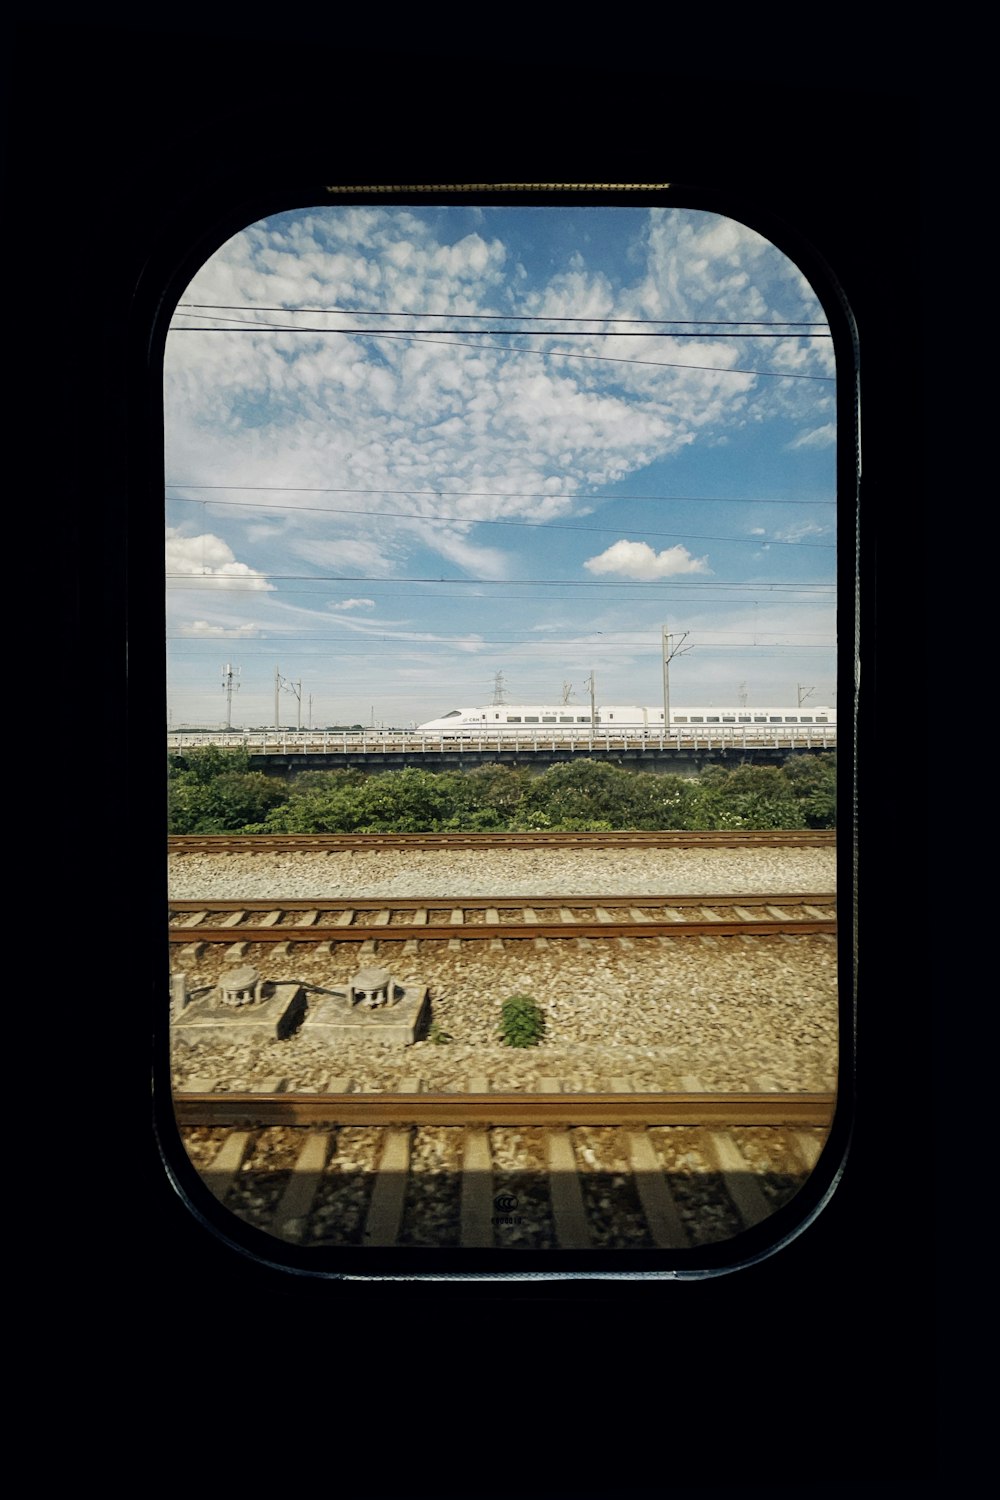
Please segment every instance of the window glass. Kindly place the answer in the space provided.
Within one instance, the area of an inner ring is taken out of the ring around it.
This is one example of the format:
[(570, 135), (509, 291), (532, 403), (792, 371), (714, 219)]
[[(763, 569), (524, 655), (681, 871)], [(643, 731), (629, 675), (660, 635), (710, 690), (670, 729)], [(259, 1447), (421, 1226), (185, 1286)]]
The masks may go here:
[[(796, 736), (643, 736), (643, 725), (695, 725), (736, 724), (737, 714), (691, 714), (690, 703), (740, 702), (739, 723), (796, 724), (790, 702), (836, 703), (836, 381), (829, 325), (816, 293), (795, 263), (752, 228), (722, 214), (676, 206), (454, 203), (412, 196), (278, 211), (231, 236), (196, 271), (173, 312), (164, 361), (167, 683), (171, 832), (256, 839), (323, 832), (363, 839), (454, 832), (476, 835), (474, 868), (456, 848), (446, 872), (408, 845), (401, 881), (423, 903), (494, 879), (523, 902), (572, 891), (531, 891), (541, 867), (494, 860), (489, 837), (505, 832), (663, 832), (798, 831), (828, 816), (830, 797), (776, 763)], [(267, 931), (240, 953), (222, 916), (212, 938), (171, 949), (191, 1002), (225, 1008), (198, 1030), (186, 1001), (174, 1017), (172, 1061), (179, 1096), (206, 1078), (216, 1092), (335, 1093), (472, 1089), (529, 1095), (550, 1077), (602, 1096), (626, 1077), (645, 1093), (834, 1091), (838, 1063), (836, 950), (809, 934), (761, 952), (745, 934), (684, 944), (678, 935), (576, 939), (476, 942), (484, 908), (433, 938), (377, 935), (382, 920), (345, 906), (314, 953), (297, 933), (277, 964)], [(748, 1136), (752, 1165), (728, 1168), (698, 1139), (657, 1159), (703, 1244), (744, 1228), (725, 1177), (749, 1176), (776, 1202), (796, 1175), (785, 1159), (769, 1165)], [(423, 1030), (371, 1049), (337, 1035), (321, 1063), (307, 1046), (326, 998), (379, 1013), (382, 964), (403, 963), (391, 983), (427, 985)], [(307, 900), (350, 865), (347, 893), (355, 904), (385, 898), (401, 859), (371, 844), (261, 901)], [(516, 983), (548, 1009), (545, 1055), (499, 1044), (495, 1000)], [(637, 878), (675, 889), (659, 852), (636, 864), (623, 841), (600, 869), (609, 906)], [(611, 725), (610, 697), (622, 703), (616, 736), (525, 736), (506, 766), (502, 737), (470, 734), (485, 725)], [(302, 972), (295, 1026), (229, 1045), (223, 1021), (244, 1026)], [(178, 747), (184, 736), (211, 742), (249, 727), (262, 741), (227, 771)], [(578, 1137), (585, 1209), (601, 1234), (601, 1191), (619, 1172)], [(430, 747), (391, 738), (441, 721), (451, 784), (430, 782)], [(545, 1182), (526, 1243), (559, 1243)], [(316, 723), (336, 727), (341, 742), (304, 764), (302, 738)], [(296, 1216), (318, 1245), (340, 1223), (335, 1206)], [(312, 1174), (334, 1180), (354, 1145), (345, 1136)], [(807, 1005), (746, 1004), (772, 987), (809, 995)], [(425, 1232), (412, 1193), (403, 1206), (409, 1244)], [(309, 1173), (281, 1156), (290, 1203)], [(636, 785), (622, 743), (657, 776)], [(507, 1209), (479, 1228), (502, 1247)], [(547, 849), (544, 879), (570, 881), (568, 872)], [(235, 900), (252, 899), (238, 881), (234, 855), (227, 868)], [(435, 1175), (434, 1146), (423, 1140), (420, 1172)], [(333, 1205), (335, 1181), (322, 1180), (316, 1203)], [(520, 1172), (504, 1158), (498, 1137), (492, 1171)], [(186, 875), (172, 864), (173, 901)], [(453, 1202), (448, 1234), (464, 1232)], [(471, 708), (440, 711), (450, 695)]]

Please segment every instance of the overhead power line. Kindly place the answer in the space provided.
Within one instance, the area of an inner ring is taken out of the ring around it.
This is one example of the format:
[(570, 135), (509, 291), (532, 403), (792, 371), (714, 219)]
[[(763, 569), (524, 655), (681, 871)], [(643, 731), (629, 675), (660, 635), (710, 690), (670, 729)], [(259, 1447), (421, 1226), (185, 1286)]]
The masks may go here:
[(380, 488), (259, 485), (211, 485), (170, 481), (166, 486), (171, 489), (221, 490), (246, 492), (317, 493), (393, 495), (398, 494), (438, 499), (457, 497), (548, 500), (582, 499), (588, 501), (642, 502), (713, 503), (816, 505), (837, 505), (836, 499), (822, 500), (777, 499), (754, 497), (697, 497), (677, 495), (611, 495), (569, 491), (552, 494), (542, 491), (469, 491)]
[[(283, 325), (217, 316), (216, 321), (236, 326), (224, 329), (204, 327), (199, 330), (178, 328), (171, 331), (239, 331), (247, 327), (251, 330), (386, 336), (435, 333), (470, 334), (477, 336), (531, 337), (628, 338), (746, 339), (781, 338), (831, 338), (830, 333), (798, 333), (788, 330), (781, 332), (682, 332), (663, 330), (652, 331), (616, 329), (561, 329), (554, 333), (542, 329), (394, 328), (351, 327), (320, 329), (298, 325)], [(181, 313), (186, 317), (201, 316), (194, 313)]]
[[(459, 523), (469, 525), (509, 526), (536, 529), (554, 529), (573, 532), (613, 534), (622, 526), (583, 526), (560, 523), (544, 523), (457, 516), (435, 516), (418, 513), (330, 507), (284, 506), (285, 510), (303, 511), (316, 514), (356, 516), (360, 515), (386, 518), (409, 519), (441, 524)], [(765, 539), (768, 545), (796, 546), (835, 549), (836, 544), (778, 540), (773, 538), (720, 536), (642, 530), (632, 527), (631, 531), (640, 536), (651, 536), (663, 539), (745, 543), (760, 546)], [(217, 501), (219, 505), (239, 506), (241, 502)], [(268, 508), (245, 502), (242, 508)], [(200, 504), (196, 499), (186, 503)], [(183, 503), (185, 497), (177, 497)]]
[(504, 579), (421, 577), (394, 577), (390, 575), (288, 575), (264, 572), (249, 575), (197, 574), (187, 572), (167, 571), (164, 577), (198, 580), (199, 584), (221, 583), (231, 587), (233, 577), (244, 576), (262, 581), (274, 580), (281, 581), (329, 582), (352, 584), (363, 582), (378, 582), (398, 584), (454, 585), (484, 587), (517, 585), (593, 589), (626, 587), (644, 589), (657, 587), (720, 588), (741, 588), (759, 592), (776, 591), (798, 592), (818, 588), (835, 588), (834, 584), (813, 585), (715, 584), (664, 578), (645, 580), (620, 579), (603, 582), (584, 580), (546, 579)]
[(428, 338), (406, 333), (391, 333), (379, 330), (336, 329), (251, 323), (229, 328), (213, 327), (171, 327), (171, 333), (191, 332), (208, 333), (293, 333), (329, 336), (360, 337), (428, 344), (447, 348), (462, 347), (544, 358), (566, 358), (649, 366), (657, 368), (701, 370), (707, 373), (742, 374), (759, 377), (811, 380), (834, 383), (836, 376), (811, 375), (798, 372), (708, 366), (683, 362), (644, 360), (569, 351), (528, 349), (492, 345), (468, 344), (461, 340), (445, 340)]
[[(596, 640), (591, 637), (555, 638), (540, 640), (534, 637), (492, 638), (473, 636), (436, 636), (431, 638), (388, 631), (372, 631), (363, 638), (368, 645), (392, 642), (420, 647), (459, 645), (502, 645), (541, 647), (556, 649), (584, 648), (602, 651), (620, 650), (635, 651), (660, 649), (659, 640), (650, 637), (632, 641)], [(336, 642), (338, 651), (350, 652), (361, 648), (362, 641), (346, 642), (343, 637), (330, 632), (288, 633), (278, 630), (251, 636), (235, 637), (224, 630), (216, 632), (168, 632), (165, 639), (202, 640), (227, 639), (249, 644), (284, 641)], [(807, 650), (833, 650), (836, 642), (826, 639), (819, 643), (780, 640), (771, 642), (742, 641), (744, 645), (753, 644)], [(712, 631), (712, 635), (748, 636), (751, 632), (730, 632)], [(712, 649), (712, 642), (700, 643), (700, 649)], [(823, 632), (804, 632), (822, 636)]]
[(233, 304), (178, 303), (178, 307), (215, 311), (270, 312), (373, 317), (422, 317), (430, 319), (460, 318), (469, 321), (572, 322), (606, 322), (637, 324), (659, 327), (702, 327), (739, 328), (744, 327), (789, 328), (829, 328), (825, 321), (765, 320), (657, 319), (611, 315), (559, 315), (537, 314), (465, 313), (460, 312), (438, 313), (419, 311), (271, 306), (267, 305)]

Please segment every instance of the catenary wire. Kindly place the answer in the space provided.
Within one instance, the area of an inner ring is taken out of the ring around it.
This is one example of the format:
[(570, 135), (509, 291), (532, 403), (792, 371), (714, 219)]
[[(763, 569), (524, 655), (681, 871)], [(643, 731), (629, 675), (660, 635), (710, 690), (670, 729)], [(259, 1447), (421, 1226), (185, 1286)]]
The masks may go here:
[[(465, 498), (478, 499), (585, 499), (589, 501), (614, 501), (623, 504), (640, 504), (644, 501), (665, 501), (687, 505), (836, 505), (838, 499), (773, 499), (734, 495), (587, 495), (581, 490), (562, 490), (551, 495), (534, 489), (383, 489), (365, 489), (347, 484), (188, 484), (181, 480), (169, 480), (166, 489), (222, 489), (273, 495), (411, 495), (437, 499)], [(216, 499), (212, 505), (241, 505), (249, 511), (253, 502), (235, 499)], [(283, 505), (283, 510), (310, 510), (310, 505)], [(187, 495), (173, 495), (171, 499), (187, 499)], [(455, 519), (472, 520), (472, 516), (460, 516)]]
[(448, 340), (374, 330), (327, 329), (286, 325), (248, 324), (230, 328), (208, 327), (171, 327), (171, 333), (193, 332), (206, 333), (291, 333), (353, 337), (368, 337), (387, 340), (430, 344), (444, 348), (465, 347), (480, 350), (492, 350), (510, 355), (524, 355), (545, 358), (566, 358), (647, 366), (664, 369), (689, 369), (710, 373), (735, 374), (761, 377), (808, 380), (835, 383), (836, 377), (792, 372), (709, 366), (679, 362), (645, 360), (567, 351), (509, 348), (493, 345), (468, 344), (461, 340)]
[[(548, 523), (455, 516), (435, 516), (404, 512), (363, 509), (298, 506), (288, 505), (281, 509), (329, 515), (366, 516), (414, 520), (437, 524), (457, 523), (480, 526), (503, 526), (536, 529), (547, 529), (573, 532), (613, 534), (620, 526), (581, 526), (554, 522)], [(665, 539), (742, 543), (760, 546), (763, 540), (759, 537), (739, 537), (642, 530), (632, 527), (636, 535), (649, 536)], [(767, 538), (768, 545), (805, 546), (822, 549), (835, 549), (837, 544)], [(263, 509), (268, 507), (232, 501), (214, 501), (218, 505)], [(186, 501), (186, 497), (174, 497), (181, 503), (202, 504), (199, 500)]]
[(761, 327), (826, 328), (827, 323), (790, 320), (772, 320), (653, 319), (612, 315), (569, 315), (438, 312), (337, 308), (286, 307), (266, 305), (232, 304), (178, 303), (177, 307), (217, 311), (300, 313), (327, 315), (425, 317), (430, 319), (457, 318), (480, 321), (569, 322), (621, 322), (657, 326)]

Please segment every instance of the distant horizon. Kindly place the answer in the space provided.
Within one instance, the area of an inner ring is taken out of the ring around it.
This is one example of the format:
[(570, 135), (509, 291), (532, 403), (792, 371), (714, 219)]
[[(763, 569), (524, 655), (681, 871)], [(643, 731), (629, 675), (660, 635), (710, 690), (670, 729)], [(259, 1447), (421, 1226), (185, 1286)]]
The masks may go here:
[[(421, 726), (415, 722), (407, 724), (390, 723), (377, 717), (374, 719), (307, 725), (263, 723), (249, 724), (242, 722), (228, 726), (223, 722), (205, 722), (185, 721), (176, 725), (168, 721), (168, 733), (201, 730), (238, 733), (249, 732), (283, 732), (304, 733), (361, 728), (410, 730)], [(716, 704), (679, 703), (671, 706), (671, 720), (676, 715), (706, 712), (717, 713), (750, 714), (768, 712), (811, 714), (817, 712), (836, 712), (836, 703), (816, 703), (810, 699), (797, 705), (789, 703), (734, 704), (728, 702)], [(490, 704), (456, 704), (453, 708), (464, 712), (500, 708), (511, 711), (528, 708), (555, 713), (579, 710), (583, 705), (574, 703)], [(613, 703), (605, 702), (594, 705), (597, 713), (626, 708), (643, 708), (657, 712), (662, 711), (662, 705)]]

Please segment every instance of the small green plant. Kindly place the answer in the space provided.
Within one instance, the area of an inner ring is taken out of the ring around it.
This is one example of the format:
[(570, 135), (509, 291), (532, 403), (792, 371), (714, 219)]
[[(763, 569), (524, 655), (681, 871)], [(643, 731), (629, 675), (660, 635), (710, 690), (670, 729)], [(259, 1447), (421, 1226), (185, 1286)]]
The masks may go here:
[(434, 1044), (441, 1045), (449, 1043), (454, 1040), (453, 1035), (442, 1029), (438, 1022), (432, 1022), (428, 1031), (428, 1040)]
[(512, 1047), (526, 1047), (538, 1045), (546, 1032), (546, 1021), (541, 1008), (533, 998), (525, 995), (513, 995), (502, 1003), (500, 1037), (505, 1045)]

